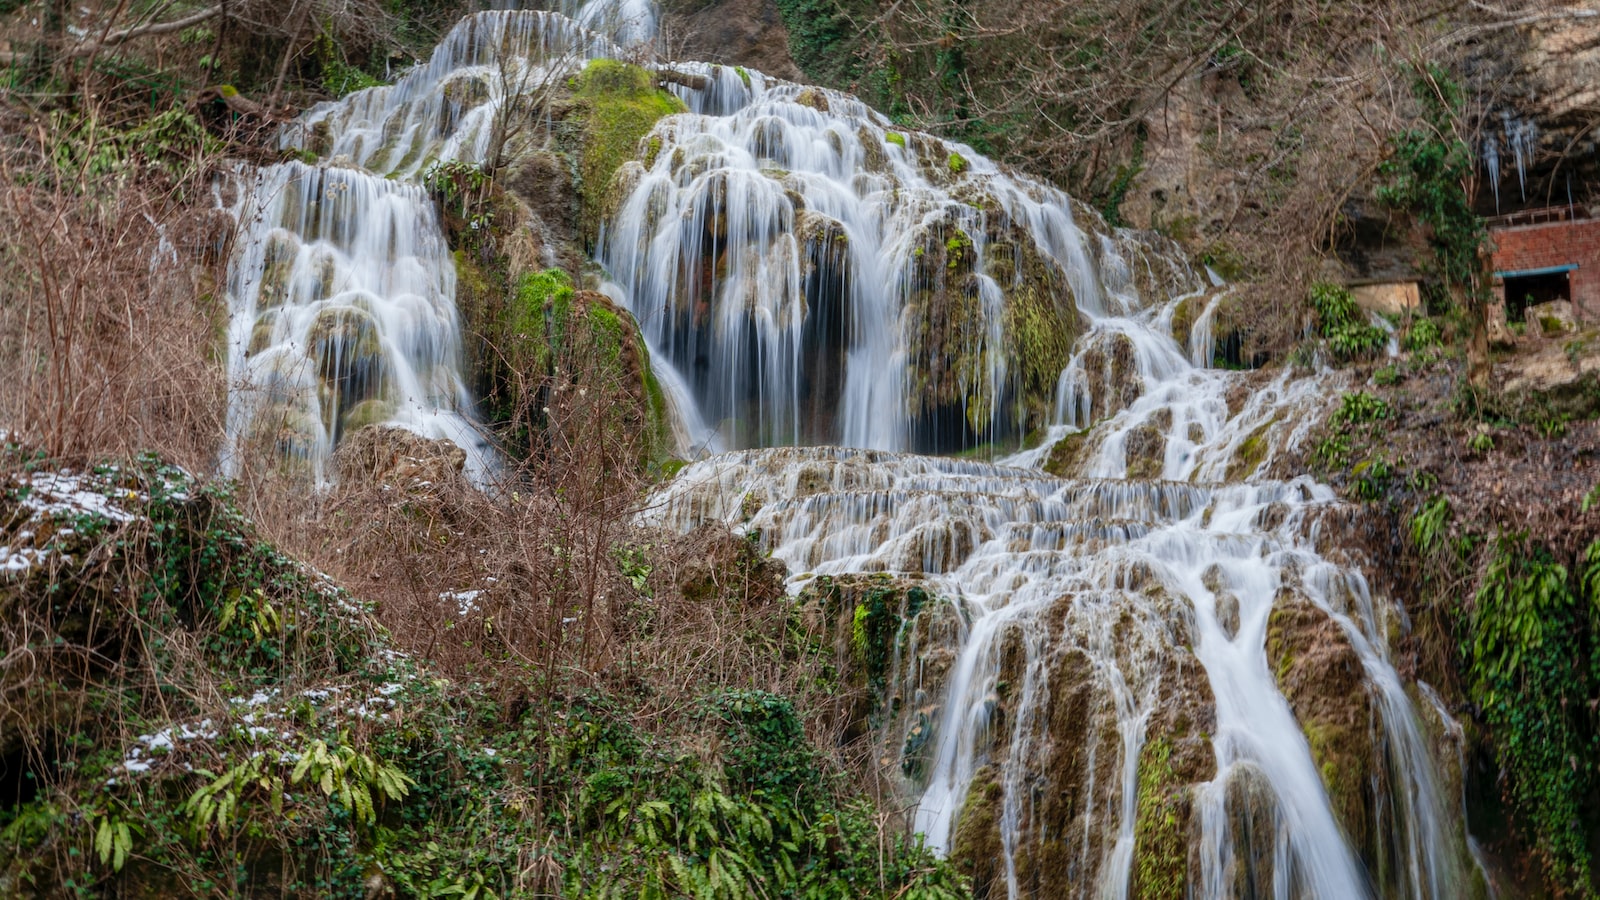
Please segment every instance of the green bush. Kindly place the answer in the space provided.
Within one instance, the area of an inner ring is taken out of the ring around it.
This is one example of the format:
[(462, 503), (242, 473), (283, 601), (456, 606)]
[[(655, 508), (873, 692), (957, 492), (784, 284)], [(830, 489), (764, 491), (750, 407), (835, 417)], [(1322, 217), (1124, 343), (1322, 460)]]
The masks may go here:
[(1478, 217), (1464, 188), (1476, 165), (1471, 149), (1456, 134), (1464, 103), (1461, 88), (1437, 64), (1429, 63), (1416, 69), (1412, 93), (1423, 109), (1422, 121), (1391, 138), (1392, 153), (1378, 169), (1384, 183), (1377, 191), (1378, 200), (1395, 209), (1407, 211), (1428, 227), (1433, 256), (1431, 271), (1446, 288), (1440, 300), (1448, 301), (1452, 289), (1459, 289), (1481, 302), (1488, 290), (1480, 277), (1479, 253), (1487, 234), (1482, 218)]
[(1384, 348), (1387, 336), (1383, 329), (1366, 322), (1350, 291), (1342, 286), (1325, 282), (1313, 284), (1310, 293), (1310, 303), (1317, 316), (1318, 332), (1326, 341), (1335, 358), (1342, 361), (1371, 357)]
[(1441, 330), (1434, 320), (1427, 318), (1421, 318), (1414, 321), (1407, 332), (1403, 342), (1403, 349), (1409, 352), (1422, 352), (1434, 349), (1442, 345), (1443, 337)]

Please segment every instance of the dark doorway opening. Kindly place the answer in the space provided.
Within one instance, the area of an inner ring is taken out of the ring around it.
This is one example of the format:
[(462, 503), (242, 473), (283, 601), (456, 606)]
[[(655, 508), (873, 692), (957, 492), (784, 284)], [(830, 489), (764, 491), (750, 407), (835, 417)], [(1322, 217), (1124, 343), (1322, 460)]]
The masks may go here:
[(1519, 322), (1523, 320), (1526, 308), (1555, 300), (1571, 300), (1570, 270), (1557, 271), (1517, 276), (1508, 274), (1504, 279), (1507, 322)]

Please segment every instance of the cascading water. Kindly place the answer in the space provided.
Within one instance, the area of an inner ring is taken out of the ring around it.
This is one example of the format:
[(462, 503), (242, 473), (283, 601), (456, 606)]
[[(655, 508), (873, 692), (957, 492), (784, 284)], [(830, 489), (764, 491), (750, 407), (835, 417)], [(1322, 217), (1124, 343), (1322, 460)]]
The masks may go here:
[[(606, 223), (599, 254), (658, 357), (683, 373), (702, 414), (731, 446), (837, 442), (866, 449), (949, 449), (948, 433), (929, 423), (922, 341), (935, 334), (957, 378), (961, 440), (994, 440), (1022, 424), (1049, 424), (1047, 442), (995, 465), (832, 449), (749, 450), (691, 465), (663, 492), (652, 520), (677, 529), (719, 520), (757, 532), (788, 565), (798, 591), (814, 576), (882, 572), (924, 578), (956, 611), (957, 655), (935, 678), (907, 660), (899, 698), (921, 698), (933, 734), (913, 784), (916, 826), (942, 851), (961, 845), (964, 820), (996, 821), (1008, 896), (1126, 896), (1130, 890), (1147, 725), (1185, 693), (1205, 695), (1211, 773), (1195, 791), (1196, 896), (1455, 897), (1474, 889), (1464, 871), (1465, 829), (1453, 804), (1445, 803), (1413, 709), (1385, 648), (1392, 607), (1371, 597), (1359, 569), (1342, 562), (1323, 526), (1342, 512), (1331, 491), (1308, 481), (1254, 481), (1276, 454), (1301, 442), (1333, 388), (1330, 378), (1281, 376), (1234, 402), (1242, 376), (1208, 369), (1214, 294), (1159, 242), (1107, 230), (1063, 195), (1008, 174), (962, 147), (899, 132), (852, 98), (712, 67), (681, 67), (707, 84), (681, 93), (698, 115), (672, 117), (656, 128), (646, 157), (619, 175), (624, 197)], [(1264, 652), (1274, 611), (1292, 600), (1333, 625), (1360, 666), (1387, 802), (1369, 846), (1352, 847), (1312, 748)], [(1024, 358), (1010, 351), (1027, 276), (1017, 261), (1022, 241), (1046, 284), (1070, 305), (1076, 339), (1056, 382), (1052, 420), (1028, 420), (1014, 373)], [(1064, 737), (1051, 732), (1053, 673), (1066, 654), (1086, 659), (1102, 725), (1078, 736), (1092, 761), (1072, 818), (1051, 820), (1041, 799)], [(916, 327), (930, 284), (950, 273), (977, 326), (949, 334)], [(1045, 833), (1079, 838), (1065, 883), (1046, 872)], [(1034, 470), (1071, 440), (1083, 481), (1058, 481)], [(1169, 331), (1183, 305), (1201, 308), (1186, 353)]]
[[(664, 119), (617, 176), (596, 255), (613, 280), (602, 288), (636, 315), (664, 389), (676, 398), (685, 450), (753, 447), (695, 462), (664, 489), (646, 518), (674, 529), (725, 521), (761, 534), (801, 590), (817, 576), (877, 572), (919, 578), (944, 600), (905, 624), (886, 740), (897, 753), (917, 825), (940, 850), (956, 852), (993, 832), (996, 878), (1010, 896), (1128, 897), (1143, 867), (1150, 809), (1191, 823), (1176, 839), (1192, 897), (1461, 897), (1475, 891), (1460, 808), (1442, 800), (1433, 758), (1386, 643), (1404, 613), (1370, 589), (1338, 538), (1346, 511), (1322, 485), (1263, 478), (1276, 457), (1302, 442), (1337, 382), (1333, 376), (1259, 378), (1209, 369), (1218, 291), (1161, 238), (1109, 228), (1063, 193), (1009, 173), (967, 148), (897, 128), (854, 98), (720, 65), (676, 64), (671, 86), (692, 112)], [(457, 357), (452, 263), (418, 178), (436, 160), (479, 162), (520, 151), (497, 118), (584, 62), (648, 45), (653, 6), (612, 0), (573, 15), (498, 10), (464, 19), (426, 62), (397, 82), (310, 110), (282, 140), (348, 164), (272, 166), (251, 176), (231, 285), (236, 392), (229, 425), (238, 444), (262, 437), (319, 462), (342, 432), (368, 421), (392, 421), (476, 447)], [(1310, 739), (1285, 610), (1321, 629), (1318, 638), (1352, 659), (1349, 705), (1370, 711), (1369, 787), (1383, 800), (1358, 819), (1327, 787), (1326, 738)], [(891, 453), (1018, 445), (1031, 434), (1038, 444), (994, 464)], [(600, 37), (578, 22), (637, 24)]]
[(473, 474), (482, 476), (486, 462), (469, 420), (471, 402), (458, 368), (459, 329), (454, 304), (455, 273), (430, 201), (421, 187), (387, 181), (359, 171), (286, 163), (247, 175), (240, 239), (230, 269), (230, 369), (233, 385), (228, 419), (231, 466), (242, 453), (266, 451), (310, 463), (317, 478), (339, 436), (369, 423), (389, 422), (469, 448)]
[[(619, 53), (617, 43), (556, 12), (499, 11), (465, 18), (421, 65), (390, 86), (375, 87), (313, 108), (281, 133), (282, 147), (315, 151), (335, 162), (316, 167), (292, 161), (244, 175), (236, 212), (241, 238), (230, 265), (230, 399), (227, 465), (235, 470), (244, 455), (263, 452), (308, 463), (318, 481), (339, 436), (367, 424), (386, 423), (454, 442), (467, 451), (468, 474), (481, 481), (492, 467), (492, 454), (472, 423), (472, 401), (459, 370), (460, 329), (454, 304), (455, 270), (433, 203), (417, 179), (440, 160), (479, 163), (505, 147), (498, 115), (508, 98), (541, 91), (586, 59)], [(576, 10), (579, 19), (627, 29), (655, 27), (649, 4), (596, 0)]]
[[(683, 375), (704, 417), (727, 446), (832, 443), (884, 449), (953, 450), (1020, 437), (1045, 417), (1027, 407), (1031, 362), (1053, 381), (1085, 317), (1127, 314), (1131, 292), (1107, 290), (1109, 271), (1090, 260), (1116, 254), (1119, 237), (1085, 238), (1071, 199), (1051, 188), (1010, 177), (970, 148), (903, 131), (848, 95), (767, 80), (742, 69), (680, 67), (708, 84), (704, 89), (679, 88), (698, 115), (671, 117), (651, 136), (652, 153), (624, 168), (618, 208), (605, 224), (597, 254), (627, 299), (653, 352)], [(1172, 269), (1172, 257), (1140, 261), (1148, 278), (1151, 266)], [(1038, 346), (1020, 348), (1009, 342), (1024, 329)], [(1156, 278), (1193, 280), (1187, 271), (1162, 271)]]

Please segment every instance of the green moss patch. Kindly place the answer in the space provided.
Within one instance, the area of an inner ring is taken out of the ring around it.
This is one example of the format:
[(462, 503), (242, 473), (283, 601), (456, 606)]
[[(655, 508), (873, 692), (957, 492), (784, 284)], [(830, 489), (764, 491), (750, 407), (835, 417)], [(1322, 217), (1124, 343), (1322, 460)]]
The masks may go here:
[(623, 163), (640, 155), (640, 143), (662, 117), (687, 111), (687, 107), (674, 95), (658, 88), (648, 70), (613, 60), (599, 59), (590, 62), (573, 83), (574, 95), (581, 109), (584, 125), (579, 173), (584, 239), (592, 244), (604, 211), (613, 177)]
[(1049, 455), (1042, 468), (1051, 475), (1062, 478), (1072, 478), (1077, 476), (1087, 445), (1089, 431), (1087, 429), (1065, 435), (1053, 446)]
[(1255, 472), (1265, 458), (1270, 447), (1269, 438), (1270, 430), (1276, 422), (1275, 419), (1255, 428), (1241, 441), (1228, 465), (1225, 478), (1230, 482), (1242, 481)]
[(1147, 741), (1141, 750), (1138, 765), (1138, 800), (1136, 813), (1132, 895), (1152, 900), (1182, 900), (1188, 892), (1187, 866), (1189, 837), (1187, 832), (1189, 788), (1179, 780), (1172, 764), (1173, 745), (1163, 737)]

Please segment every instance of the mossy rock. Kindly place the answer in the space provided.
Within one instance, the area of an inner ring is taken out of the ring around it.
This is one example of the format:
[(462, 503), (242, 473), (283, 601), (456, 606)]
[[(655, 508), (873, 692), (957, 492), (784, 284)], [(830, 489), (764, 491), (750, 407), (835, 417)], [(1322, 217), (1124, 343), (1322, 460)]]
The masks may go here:
[(318, 456), (324, 433), (324, 425), (308, 410), (299, 405), (290, 403), (269, 403), (256, 411), (250, 423), (244, 444), (253, 449), (259, 458), (283, 460), (292, 470)]
[(488, 101), (493, 93), (487, 75), (471, 73), (462, 73), (450, 77), (444, 84), (441, 92), (444, 100), (463, 111), (472, 109)]
[(806, 585), (796, 602), (803, 627), (832, 659), (834, 706), (828, 713), (844, 746), (868, 739), (875, 746), (885, 782), (906, 789), (905, 802), (913, 802), (935, 748), (933, 728), (948, 671), (954, 664), (962, 627), (953, 604), (939, 601), (920, 579), (879, 575), (818, 576)]
[(1193, 326), (1203, 312), (1208, 299), (1200, 296), (1191, 296), (1180, 301), (1174, 310), (1171, 322), (1170, 332), (1173, 339), (1185, 350), (1189, 347)]
[(938, 409), (956, 410), (969, 423), (986, 421), (988, 410), (969, 404), (969, 398), (988, 397), (988, 375), (983, 347), (988, 329), (981, 300), (971, 272), (971, 241), (952, 222), (928, 226), (919, 233), (911, 261), (910, 289), (904, 317), (907, 345), (913, 348), (907, 367), (911, 385), (906, 395), (913, 420), (933, 416)]
[(648, 352), (631, 316), (601, 293), (575, 290), (571, 277), (560, 269), (549, 269), (520, 276), (498, 319), (491, 324), (490, 336), (503, 361), (497, 369), (495, 392), (503, 417), (523, 423), (524, 431), (512, 437), (516, 443), (530, 445), (553, 438), (546, 430), (565, 420), (568, 427), (584, 428), (597, 424), (592, 419), (578, 422), (563, 418), (563, 404), (593, 405), (604, 434), (590, 437), (608, 446), (634, 446), (638, 452), (632, 463), (650, 470), (669, 458), (673, 448), (666, 396), (650, 368)]
[(881, 575), (822, 576), (810, 581), (798, 599), (804, 615), (814, 626), (828, 635), (840, 660), (845, 681), (881, 694), (889, 687), (885, 680), (895, 664), (903, 628), (934, 602), (934, 597), (918, 580)]
[(339, 433), (338, 411), (384, 395), (388, 371), (388, 360), (372, 314), (354, 305), (323, 308), (311, 323), (307, 338), (308, 347), (318, 378), (317, 391), (324, 417), (323, 430), (336, 439)]
[(1232, 883), (1224, 886), (1230, 897), (1274, 897), (1277, 837), (1279, 813), (1277, 797), (1268, 778), (1254, 763), (1244, 762), (1235, 765), (1228, 775), (1224, 803), (1235, 864), (1232, 868)]
[(1210, 734), (1215, 729), (1215, 703), (1199, 664), (1189, 651), (1173, 648), (1161, 678), (1161, 694), (1154, 703), (1138, 763), (1138, 791), (1131, 896), (1177, 900), (1191, 895), (1192, 889), (1200, 883), (1200, 867), (1190, 850), (1198, 845), (1198, 824), (1194, 816), (1194, 795), (1196, 786), (1213, 780), (1217, 770)]
[(658, 88), (652, 75), (643, 68), (609, 59), (598, 59), (590, 62), (574, 82), (573, 89), (583, 122), (579, 170), (583, 231), (585, 242), (593, 244), (615, 175), (625, 161), (638, 158), (647, 152), (643, 140), (662, 117), (688, 111), (687, 107), (674, 95)]
[(974, 896), (981, 898), (1004, 896), (1006, 875), (1005, 852), (1001, 831), (1001, 822), (1005, 793), (998, 765), (990, 764), (974, 773), (954, 828), (950, 856), (960, 870), (972, 879)]
[(1017, 415), (1026, 429), (1048, 424), (1053, 410), (1055, 391), (1060, 374), (1070, 361), (1077, 339), (1088, 330), (1088, 324), (1078, 309), (1067, 281), (1054, 265), (1040, 256), (1034, 243), (1024, 235), (1018, 235), (1013, 256), (1017, 269), (1016, 278), (999, 283), (1006, 295), (1005, 326), (1008, 341), (1007, 354), (1016, 379)]
[(1144, 388), (1143, 378), (1138, 371), (1135, 347), (1127, 335), (1118, 333), (1103, 336), (1084, 351), (1083, 366), (1090, 395), (1094, 398), (1094, 422), (1104, 421), (1130, 406), (1142, 395)]
[(1252, 430), (1239, 444), (1228, 464), (1225, 476), (1227, 482), (1240, 482), (1254, 474), (1266, 457), (1270, 448), (1270, 433), (1277, 420), (1273, 419)]
[(862, 166), (867, 172), (880, 173), (887, 171), (889, 167), (888, 159), (884, 143), (877, 139), (875, 135), (865, 124), (859, 127), (856, 135), (863, 152)]
[(276, 339), (276, 326), (280, 317), (278, 310), (274, 309), (259, 314), (253, 324), (250, 338), (246, 350), (246, 356), (253, 356), (266, 350), (274, 344)]
[(370, 399), (356, 405), (343, 415), (340, 428), (341, 434), (351, 434), (369, 426), (382, 424), (391, 420), (395, 412), (395, 405), (382, 399)]
[(1163, 475), (1165, 464), (1166, 436), (1163, 430), (1154, 424), (1145, 424), (1133, 428), (1124, 439), (1126, 478), (1144, 480), (1158, 479)]
[(794, 103), (825, 113), (829, 112), (830, 107), (828, 95), (820, 89), (808, 87), (802, 90), (795, 98)]
[(272, 232), (263, 251), (263, 269), (258, 293), (257, 306), (258, 311), (276, 308), (287, 299), (293, 268), (300, 249), (299, 241), (291, 234), (281, 230)]
[(1306, 737), (1337, 819), (1371, 872), (1380, 872), (1382, 860), (1400, 858), (1388, 844), (1399, 830), (1388, 807), (1387, 766), (1381, 754), (1381, 724), (1367, 686), (1362, 662), (1339, 624), (1309, 600), (1286, 589), (1281, 592), (1269, 617), (1266, 644), (1267, 662)]
[(1067, 434), (1057, 441), (1041, 468), (1048, 473), (1061, 478), (1073, 478), (1078, 477), (1088, 446), (1090, 431), (1086, 429)]
[[(1003, 346), (991, 347), (989, 314), (984, 305), (975, 240), (951, 220), (930, 223), (918, 234), (910, 260), (910, 294), (904, 322), (909, 345), (915, 349), (908, 363), (912, 422), (953, 421), (966, 425), (958, 443), (947, 433), (933, 452), (948, 452), (986, 442), (1010, 440), (1049, 424), (1058, 376), (1070, 359), (1075, 341), (1088, 327), (1077, 307), (1063, 273), (1052, 263), (1042, 258), (1027, 235), (1007, 233), (997, 251), (993, 233), (986, 236), (985, 274), (994, 279), (1003, 294)], [(1004, 383), (992, 384), (991, 352), (1005, 357)], [(969, 202), (988, 203), (982, 196), (973, 196)]]
[(1190, 836), (1187, 826), (1192, 806), (1188, 786), (1180, 781), (1172, 765), (1172, 743), (1162, 736), (1147, 741), (1141, 749), (1138, 767), (1138, 801), (1135, 829), (1135, 847), (1132, 872), (1132, 896), (1154, 900), (1184, 900), (1188, 895), (1189, 882), (1188, 863)]

